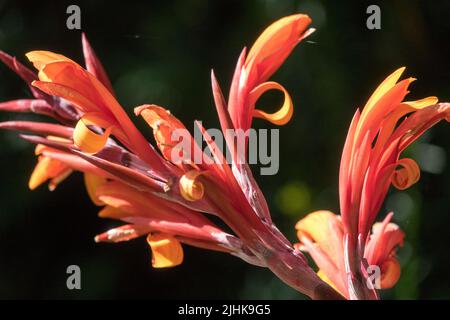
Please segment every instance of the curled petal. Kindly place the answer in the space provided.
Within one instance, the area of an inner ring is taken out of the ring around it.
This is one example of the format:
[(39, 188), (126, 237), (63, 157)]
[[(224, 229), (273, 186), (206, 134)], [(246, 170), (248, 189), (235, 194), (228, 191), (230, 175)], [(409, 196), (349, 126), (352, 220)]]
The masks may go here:
[(182, 263), (183, 259), (183, 250), (181, 245), (179, 241), (173, 237), (169, 235), (160, 233), (150, 234), (147, 237), (147, 241), (152, 251), (152, 266), (155, 268), (162, 268), (173, 267), (178, 265)]
[(184, 174), (181, 178), (179, 182), (179, 186), (180, 192), (183, 197), (184, 198), (189, 201), (195, 201), (199, 200), (203, 198), (204, 192), (204, 188), (203, 184), (196, 179), (203, 173), (195, 170), (191, 170)]
[(283, 104), (277, 112), (269, 114), (261, 110), (255, 109), (253, 111), (253, 116), (255, 117), (264, 119), (276, 125), (284, 125), (289, 122), (292, 117), (293, 113), (293, 103), (289, 94), (285, 88), (278, 83), (274, 82), (265, 82), (253, 89), (250, 94), (250, 101), (253, 106), (261, 96), (266, 92), (270, 90), (278, 90), (284, 93), (284, 100)]
[(85, 116), (78, 121), (78, 122), (73, 133), (73, 139), (76, 146), (77, 146), (84, 152), (92, 154), (99, 152), (105, 145), (111, 133), (112, 127), (106, 128), (105, 132), (101, 134), (96, 133), (87, 127)]
[(404, 190), (408, 188), (414, 184), (419, 180), (420, 176), (420, 169), (416, 162), (412, 159), (408, 158), (405, 158), (398, 161), (397, 165), (402, 167), (396, 170), (395, 170), (392, 176), (392, 183), (396, 188), (400, 190)]

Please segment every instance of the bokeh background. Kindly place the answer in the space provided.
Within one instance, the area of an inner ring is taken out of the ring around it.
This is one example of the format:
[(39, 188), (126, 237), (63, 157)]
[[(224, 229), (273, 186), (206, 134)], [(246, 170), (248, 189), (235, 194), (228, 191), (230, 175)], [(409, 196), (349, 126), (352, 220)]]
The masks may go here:
[[(280, 172), (274, 176), (257, 177), (267, 197), (274, 219), (291, 240), (295, 241), (294, 223), (307, 213), (319, 209), (328, 209), (338, 212), (338, 170), (340, 155), (350, 120), (356, 108), (362, 106), (380, 81), (399, 66), (407, 66), (407, 75), (420, 79), (412, 85), (411, 99), (435, 95), (443, 101), (450, 101), (450, 1), (380, 1), (383, 29), (371, 31), (366, 28), (366, 3), (359, 1), (292, 0), (230, 1), (183, 1), (137, 2), (85, 1), (0, 1), (0, 49), (23, 59), (27, 50), (42, 49), (59, 52), (81, 62), (80, 32), (66, 29), (66, 6), (78, 3), (82, 13), (82, 26), (110, 75), (120, 102), (130, 112), (133, 107), (145, 103), (156, 103), (167, 107), (187, 125), (200, 118), (207, 127), (219, 127), (210, 91), (209, 74), (213, 66), (226, 92), (239, 54), (243, 46), (249, 46), (266, 26), (284, 15), (300, 12), (309, 13), (318, 32), (300, 44), (273, 79), (280, 82), (290, 91), (296, 106), (294, 119), (280, 130)], [(248, 265), (228, 255), (186, 247), (184, 264), (173, 269), (153, 270), (150, 264), (150, 253), (144, 239), (114, 245), (93, 243), (93, 236), (115, 226), (116, 222), (96, 218), (97, 208), (88, 200), (80, 174), (73, 175), (52, 193), (44, 186), (33, 192), (27, 191), (27, 181), (35, 163), (32, 146), (22, 141), (13, 132), (0, 132), (0, 298), (179, 298), (234, 298), (303, 299), (301, 295), (283, 284), (268, 271)], [(422, 168), (421, 182), (403, 193), (392, 189), (380, 214), (380, 219), (390, 210), (395, 210), (395, 220), (407, 233), (405, 246), (399, 252), (403, 270), (397, 287), (382, 293), (385, 298), (404, 299), (450, 299), (450, 184), (450, 127), (442, 122), (407, 151), (418, 160)], [(26, 86), (2, 64), (0, 68), (0, 101), (30, 96)], [(66, 290), (66, 267), (72, 264), (80, 265), (82, 272), (82, 290)], [(268, 110), (281, 99), (278, 95), (264, 97), (263, 104)], [(0, 114), (0, 120), (27, 119), (25, 115)], [(150, 137), (151, 131), (136, 120), (142, 130)], [(271, 126), (259, 121), (254, 121), (257, 127)]]

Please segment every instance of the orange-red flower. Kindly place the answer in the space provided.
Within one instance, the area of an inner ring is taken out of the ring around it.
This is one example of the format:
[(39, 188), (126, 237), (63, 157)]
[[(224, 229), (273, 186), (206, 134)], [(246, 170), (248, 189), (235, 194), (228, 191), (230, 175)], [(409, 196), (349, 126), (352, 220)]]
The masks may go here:
[[(391, 183), (399, 189), (405, 189), (419, 180), (419, 166), (411, 159), (400, 159), (401, 152), (426, 130), (441, 119), (449, 120), (450, 104), (438, 104), (436, 97), (403, 103), (411, 78), (398, 82), (403, 69), (397, 70), (378, 87), (361, 112), (357, 111), (350, 127), (342, 156), (339, 184), (341, 215), (326, 211), (314, 212), (298, 222), (296, 228), (300, 243), (294, 247), (273, 223), (267, 203), (246, 161), (248, 139), (242, 151), (236, 146), (236, 136), (229, 135), (229, 130), (244, 133), (249, 130), (255, 117), (264, 119), (276, 125), (285, 125), (293, 116), (293, 103), (287, 90), (280, 84), (269, 80), (299, 42), (314, 31), (308, 27), (312, 20), (302, 13), (280, 19), (266, 29), (248, 52), (244, 49), (237, 63), (227, 102), (213, 72), (211, 76), (214, 100), (228, 149), (232, 155), (230, 163), (200, 122), (195, 122), (207, 145), (206, 151), (196, 143), (184, 124), (165, 108), (150, 103), (134, 108), (136, 116), (141, 116), (152, 130), (158, 150), (154, 148), (138, 130), (114, 96), (113, 87), (84, 34), (82, 38), (86, 69), (63, 55), (47, 51), (32, 51), (26, 55), (38, 71), (37, 76), (10, 56), (0, 52), (0, 58), (26, 81), (36, 99), (11, 101), (0, 105), (0, 110), (46, 114), (58, 120), (60, 124), (25, 121), (11, 121), (0, 123), (0, 128), (28, 132), (21, 137), (36, 144), (38, 163), (30, 180), (31, 189), (50, 179), (51, 190), (73, 171), (83, 172), (87, 191), (94, 204), (101, 207), (99, 217), (120, 220), (125, 224), (95, 236), (97, 242), (119, 242), (145, 236), (152, 253), (152, 264), (156, 269), (175, 266), (183, 262), (183, 248), (185, 244), (232, 254), (250, 263), (268, 268), (287, 284), (313, 298), (377, 298), (376, 289), (363, 283), (369, 279), (369, 266), (380, 267), (380, 288), (391, 288), (400, 277), (400, 266), (396, 256), (397, 247), (403, 244), (404, 233), (392, 221), (392, 212), (380, 223), (374, 223)], [(255, 107), (259, 99), (267, 90), (280, 90), (284, 96), (283, 104), (277, 112), (269, 114)], [(318, 275), (310, 266), (300, 250), (309, 252), (319, 267)], [(209, 215), (214, 215), (230, 227), (228, 232), (214, 224)], [(189, 143), (181, 144), (175, 134), (181, 131)]]
[(366, 270), (369, 265), (375, 265), (381, 268), (381, 288), (391, 288), (400, 277), (400, 266), (395, 256), (395, 247), (402, 245), (404, 234), (396, 225), (390, 222), (392, 214), (388, 215), (382, 223), (373, 224), (379, 212), (388, 190), (391, 184), (402, 191), (417, 182), (420, 176), (419, 166), (413, 159), (400, 158), (402, 151), (433, 125), (443, 119), (450, 120), (450, 105), (446, 103), (439, 104), (436, 96), (414, 101), (403, 101), (408, 91), (408, 87), (414, 78), (398, 81), (405, 68), (400, 68), (384, 80), (371, 96), (361, 113), (358, 109), (350, 126), (342, 155), (339, 179), (339, 186), (341, 215), (337, 216), (329, 212), (316, 212), (299, 221), (296, 227), (301, 243), (300, 247), (306, 249), (313, 257), (320, 269), (320, 274), (337, 288), (346, 298), (375, 298), (377, 293), (369, 290), (363, 283), (367, 277)]
[[(251, 257), (247, 258), (240, 247), (240, 241), (233, 236), (222, 231), (199, 213), (177, 204), (168, 202), (147, 192), (140, 191), (144, 183), (147, 190), (162, 190), (167, 181), (159, 178), (170, 171), (162, 159), (141, 136), (112, 95), (113, 90), (102, 66), (83, 34), (83, 48), (87, 70), (64, 56), (44, 51), (32, 52), (27, 55), (39, 70), (39, 82), (33, 73), (10, 56), (2, 53), (0, 57), (30, 85), (36, 100), (20, 100), (2, 103), (0, 108), (7, 111), (32, 112), (48, 115), (67, 125), (74, 125), (73, 129), (68, 126), (25, 121), (11, 121), (0, 124), (1, 128), (24, 131), (46, 136), (45, 138), (25, 136), (28, 140), (38, 143), (36, 154), (40, 157), (28, 184), (32, 190), (50, 178), (51, 190), (74, 170), (84, 172), (87, 191), (95, 204), (105, 206), (99, 213), (101, 217), (119, 219), (130, 224), (109, 231), (96, 237), (97, 241), (117, 242), (148, 234), (147, 240), (153, 252), (153, 266), (158, 267), (168, 267), (181, 263), (183, 256), (180, 241), (197, 246), (241, 255), (251, 262)], [(141, 155), (143, 160), (114, 144), (108, 137), (112, 134), (131, 151)], [(103, 157), (117, 163), (103, 162), (103, 166), (98, 163), (102, 159), (90, 158), (94, 154), (98, 155), (100, 150)], [(75, 152), (81, 152), (91, 161), (81, 158)], [(159, 162), (163, 164), (163, 170), (156, 171)], [(156, 161), (148, 165), (153, 159), (148, 156), (153, 154)], [(150, 174), (152, 178), (146, 178), (143, 173)], [(137, 184), (140, 190), (131, 188)]]
[[(299, 221), (295, 226), (300, 243), (295, 246), (299, 249), (308, 252), (314, 260), (319, 268), (318, 275), (347, 298), (351, 298), (348, 287), (345, 263), (344, 244), (344, 231), (340, 215), (337, 215), (329, 211), (322, 210), (311, 213)], [(382, 223), (378, 223), (374, 224), (372, 233), (364, 251), (364, 255), (366, 266), (379, 266), (381, 271), (380, 288), (383, 289), (391, 288), (398, 280), (400, 276), (400, 266), (396, 256), (396, 248), (403, 245), (404, 233), (400, 230), (398, 226), (390, 222), (393, 214), (389, 214)]]
[[(77, 119), (78, 115), (74, 107), (65, 101), (58, 98), (48, 95), (31, 85), (37, 78), (36, 74), (24, 66), (14, 58), (5, 53), (0, 51), (0, 58), (8, 67), (19, 75), (29, 86), (34, 99), (24, 99), (16, 100), (0, 103), (0, 110), (18, 112), (32, 112), (52, 117), (65, 124), (73, 123)], [(50, 179), (49, 189), (54, 190), (58, 184), (70, 174), (72, 170), (60, 162), (40, 155), (40, 148), (36, 148), (36, 153), (39, 157), (38, 162), (30, 178), (29, 185), (29, 189), (35, 189), (41, 184)], [(12, 121), (0, 124), (1, 128), (16, 130), (28, 129), (32, 128), (39, 131), (55, 132), (57, 136), (66, 137), (71, 134), (64, 127), (52, 124), (36, 124), (32, 122), (22, 121)]]
[[(235, 70), (228, 100), (228, 109), (234, 129), (241, 129), (245, 131), (250, 128), (253, 117), (259, 117), (278, 125), (286, 124), (291, 119), (293, 112), (293, 104), (287, 91), (279, 84), (275, 82), (266, 82), (271, 75), (278, 69), (294, 48), (300, 41), (312, 33), (314, 29), (307, 29), (312, 20), (307, 15), (301, 14), (296, 14), (281, 19), (275, 22), (266, 29), (255, 42), (247, 56), (245, 48), (242, 52)], [(281, 108), (273, 114), (268, 114), (255, 108), (255, 104), (261, 95), (268, 90), (278, 90), (283, 92), (284, 96), (284, 102)]]
[[(240, 57), (230, 91), (230, 101), (226, 103), (216, 79), (212, 74), (213, 93), (222, 128), (233, 156), (231, 167), (227, 163), (223, 154), (200, 123), (196, 123), (206, 142), (209, 152), (199, 152), (207, 161), (196, 162), (199, 148), (188, 133), (191, 144), (186, 148), (180, 147), (173, 139), (173, 133), (178, 130), (186, 130), (185, 126), (167, 110), (155, 105), (144, 105), (135, 109), (136, 115), (141, 115), (152, 129), (161, 155), (151, 146), (137, 129), (114, 97), (113, 90), (103, 68), (83, 34), (83, 48), (87, 70), (65, 56), (47, 51), (32, 51), (26, 55), (38, 71), (38, 78), (9, 56), (3, 60), (26, 80), (35, 96), (47, 102), (53, 100), (59, 102), (46, 105), (42, 102), (24, 103), (20, 101), (2, 105), (3, 110), (46, 113), (59, 121), (69, 105), (72, 112), (61, 121), (62, 125), (31, 122), (8, 122), (0, 124), (2, 128), (24, 131), (34, 134), (21, 137), (38, 145), (39, 163), (32, 179), (33, 185), (50, 178), (53, 184), (60, 181), (59, 177), (73, 170), (84, 172), (87, 192), (94, 203), (103, 207), (98, 216), (124, 221), (124, 225), (96, 236), (96, 240), (111, 242), (124, 241), (145, 235), (153, 254), (152, 265), (157, 268), (179, 265), (183, 259), (182, 243), (209, 249), (227, 252), (253, 264), (268, 267), (284, 281), (298, 290), (314, 298), (340, 298), (338, 294), (322, 281), (308, 265), (303, 255), (293, 249), (290, 243), (272, 223), (266, 202), (246, 162), (236, 161), (245, 159), (233, 145), (225, 129), (249, 130), (253, 117), (260, 117), (279, 125), (287, 123), (292, 116), (293, 106), (290, 96), (280, 84), (266, 81), (287, 57), (298, 42), (311, 32), (305, 31), (311, 20), (305, 15), (294, 15), (275, 22), (258, 39), (246, 58), (244, 52)], [(262, 93), (272, 89), (281, 90), (285, 96), (283, 105), (278, 112), (270, 115), (254, 108)], [(228, 225), (234, 234), (223, 231), (212, 223), (203, 212), (216, 215)], [(178, 151), (183, 161), (174, 158)]]
[[(289, 94), (285, 88), (278, 83), (267, 80), (281, 65), (300, 41), (312, 33), (314, 29), (307, 29), (312, 20), (305, 14), (295, 14), (278, 20), (268, 27), (258, 38), (247, 55), (245, 48), (241, 53), (236, 66), (229, 92), (228, 103), (224, 97), (213, 71), (211, 75), (214, 98), (221, 126), (225, 136), (228, 148), (231, 152), (233, 160), (232, 166), (234, 174), (248, 201), (261, 218), (271, 221), (269, 210), (265, 199), (251, 172), (250, 168), (245, 160), (247, 155), (246, 151), (239, 153), (236, 147), (236, 139), (227, 135), (228, 130), (246, 133), (250, 127), (254, 117), (262, 118), (276, 125), (283, 125), (290, 121), (293, 114), (293, 103)], [(284, 98), (283, 104), (277, 112), (270, 114), (255, 108), (258, 99), (268, 90), (278, 90), (283, 92)], [(245, 140), (246, 145), (249, 140)]]

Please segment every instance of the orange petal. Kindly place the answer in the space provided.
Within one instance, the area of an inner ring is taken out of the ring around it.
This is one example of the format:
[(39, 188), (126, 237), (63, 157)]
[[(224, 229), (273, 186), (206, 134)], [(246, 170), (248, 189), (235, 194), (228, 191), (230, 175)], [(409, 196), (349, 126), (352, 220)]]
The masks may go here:
[(253, 116), (255, 117), (264, 119), (276, 125), (284, 125), (289, 122), (292, 117), (293, 113), (293, 103), (289, 94), (285, 88), (278, 83), (274, 82), (266, 82), (261, 84), (251, 91), (250, 96), (250, 101), (253, 106), (261, 96), (266, 92), (270, 90), (278, 90), (284, 93), (284, 100), (283, 104), (277, 112), (269, 114), (261, 110), (255, 109), (253, 111)]
[(191, 201), (196, 201), (202, 199), (204, 194), (204, 188), (203, 184), (196, 179), (203, 173), (196, 170), (191, 170), (184, 174), (181, 178), (179, 182), (179, 189), (181, 194), (186, 200)]
[(340, 222), (335, 214), (329, 211), (323, 210), (310, 213), (302, 219), (298, 221), (295, 227), (296, 231), (301, 242), (303, 236), (309, 237), (313, 241), (323, 250), (334, 263), (336, 266), (340, 266), (339, 255), (339, 251), (342, 251), (342, 248), (338, 248), (341, 244), (335, 242), (335, 237), (339, 238), (339, 235), (334, 233), (342, 233), (339, 229), (334, 228), (334, 221)]
[(90, 198), (95, 205), (100, 206), (105, 204), (98, 198), (96, 192), (98, 188), (98, 187), (106, 183), (107, 179), (103, 177), (88, 173), (84, 173), (84, 180), (86, 189)]
[(38, 162), (34, 169), (29, 181), (28, 185), (31, 190), (35, 189), (40, 185), (49, 179), (54, 178), (63, 173), (65, 178), (67, 176), (66, 171), (69, 169), (66, 165), (59, 161), (43, 156), (38, 157)]
[(304, 32), (312, 20), (306, 15), (302, 14), (296, 14), (285, 17), (278, 20), (265, 29), (255, 42), (248, 54), (245, 64), (246, 68), (251, 69), (250, 65), (255, 66), (254, 71), (257, 71), (259, 79), (255, 82), (262, 82), (268, 79), (280, 66), (289, 55), (298, 42), (311, 33), (314, 29)]
[(412, 78), (408, 78), (401, 81), (388, 89), (387, 91), (381, 90), (383, 94), (377, 95), (377, 99), (370, 103), (366, 104), (366, 106), (363, 110), (356, 130), (358, 139), (354, 140), (356, 144), (360, 144), (363, 137), (367, 132), (371, 132), (370, 140), (372, 141), (377, 133), (382, 121), (395, 110), (398, 109), (408, 92), (408, 88), (411, 82), (416, 79)]
[(78, 121), (73, 133), (73, 138), (75, 145), (79, 147), (83, 151), (91, 154), (99, 152), (105, 145), (111, 133), (112, 127), (107, 127), (104, 133), (100, 134), (94, 132), (88, 128), (89, 119), (86, 115)]
[(106, 218), (117, 219), (119, 220), (128, 216), (129, 216), (129, 214), (120, 209), (110, 206), (105, 206), (98, 214), (99, 217), (102, 218)]
[(394, 255), (398, 246), (403, 246), (405, 234), (395, 223), (390, 222), (394, 213), (390, 212), (382, 222), (375, 223), (372, 228), (372, 233), (366, 246), (364, 256), (366, 258), (369, 265), (376, 265), (380, 266), (388, 259)]
[(158, 124), (161, 120), (166, 121), (172, 125), (173, 127), (184, 128), (184, 125), (174, 116), (170, 112), (170, 111), (162, 107), (155, 105), (141, 105), (143, 106), (136, 107), (134, 111), (136, 115), (141, 115), (148, 124), (153, 129), (157, 129)]
[(339, 291), (335, 284), (332, 282), (322, 269), (319, 269), (318, 273), (317, 271), (317, 274), (323, 281), (329, 285), (335, 290), (341, 294), (342, 296), (346, 296), (346, 295)]
[(180, 242), (173, 237), (169, 235), (160, 233), (150, 234), (147, 237), (147, 241), (152, 251), (152, 266), (155, 268), (162, 268), (173, 267), (178, 265), (182, 263), (183, 259), (183, 250)]
[(46, 64), (56, 61), (66, 61), (73, 62), (73, 61), (63, 55), (55, 53), (48, 51), (40, 51), (36, 50), (38, 51), (31, 51), (27, 53), (26, 52), (26, 56), (30, 62), (32, 62), (34, 66), (37, 70), (41, 70)]
[(29, 181), (28, 185), (31, 190), (33, 190), (43, 183), (48, 179), (48, 169), (50, 165), (51, 161), (51, 159), (46, 157), (39, 157), (38, 162), (34, 169)]
[(400, 190), (404, 190), (408, 188), (417, 182), (420, 178), (420, 169), (416, 162), (412, 159), (408, 158), (405, 158), (398, 161), (397, 165), (402, 167), (400, 169), (396, 169), (392, 176), (392, 183), (396, 188)]
[(344, 270), (343, 243), (343, 235), (342, 224), (338, 216), (329, 211), (321, 210), (309, 214), (298, 222), (295, 227), (297, 230), (297, 235), (307, 251), (313, 259), (316, 264), (319, 268), (333, 284), (337, 287), (339, 292), (346, 293), (346, 288), (345, 281), (338, 270)]
[[(50, 54), (42, 58), (39, 54), (36, 60), (32, 54), (31, 59), (38, 62), (38, 64), (41, 68), (39, 72), (39, 78), (44, 81), (53, 83), (57, 86), (50, 87), (47, 83), (45, 86), (54, 91), (64, 94), (64, 98), (76, 104), (86, 112), (100, 112), (112, 124), (116, 126), (116, 137), (120, 139), (126, 135), (126, 141), (121, 140), (125, 145), (147, 162), (152, 164), (153, 167), (162, 171), (166, 170), (160, 158), (133, 124), (127, 114), (116, 100), (108, 89), (93, 75), (71, 60)], [(120, 131), (122, 135), (117, 135)]]
[(421, 109), (438, 103), (439, 99), (438, 98), (434, 96), (430, 96), (419, 100), (411, 101), (405, 101), (402, 103), (407, 104), (415, 109)]
[[(167, 160), (172, 161), (172, 157), (174, 153), (175, 148), (182, 148), (175, 153), (179, 155), (180, 159), (186, 160), (190, 160), (192, 152), (191, 151), (193, 141), (188, 141), (186, 147), (182, 142), (184, 136), (191, 138), (190, 134), (180, 120), (171, 114), (170, 111), (156, 105), (145, 105), (135, 108), (135, 115), (141, 115), (147, 123), (153, 130), (154, 137), (161, 152)], [(178, 138), (179, 140), (173, 138), (173, 133), (176, 130), (180, 130), (181, 134), (183, 129), (186, 133)]]
[(364, 108), (363, 114), (364, 114), (368, 113), (380, 98), (384, 95), (391, 89), (393, 88), (400, 78), (406, 68), (405, 67), (401, 67), (388, 76), (377, 88), (373, 93), (367, 102)]
[(383, 289), (387, 289), (391, 288), (396, 284), (400, 277), (401, 273), (401, 267), (398, 261), (395, 257), (390, 257), (390, 258), (384, 261), (381, 266), (381, 288)]
[(41, 144), (37, 144), (35, 148), (35, 154), (36, 156), (41, 154), (47, 147), (47, 146)]
[(60, 97), (70, 101), (75, 105), (79, 107), (83, 112), (89, 112), (96, 111), (99, 109), (94, 102), (90, 100), (84, 95), (74, 89), (61, 84), (51, 82), (41, 81), (33, 81), (32, 84), (33, 86), (38, 88), (48, 94)]
[[(33, 85), (38, 87), (45, 92), (62, 97), (73, 103), (86, 112), (100, 111), (103, 113), (111, 115), (116, 110), (112, 111), (113, 106), (117, 110), (117, 101), (111, 96), (102, 95), (101, 89), (107, 90), (105, 87), (101, 88), (98, 79), (74, 62), (69, 60), (57, 60), (45, 64), (40, 70), (38, 75), (40, 80), (33, 82)], [(123, 112), (123, 110), (118, 112)]]

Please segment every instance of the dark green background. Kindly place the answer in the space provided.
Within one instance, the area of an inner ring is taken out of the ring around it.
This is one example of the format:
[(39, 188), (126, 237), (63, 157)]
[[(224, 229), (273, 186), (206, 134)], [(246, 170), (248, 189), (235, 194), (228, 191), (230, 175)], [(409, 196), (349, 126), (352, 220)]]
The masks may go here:
[[(226, 93), (239, 52), (244, 45), (250, 46), (262, 30), (277, 18), (300, 11), (310, 14), (318, 31), (307, 42), (303, 41), (273, 78), (289, 89), (296, 106), (294, 119), (280, 130), (280, 171), (276, 176), (257, 177), (268, 200), (273, 217), (291, 240), (295, 241), (294, 223), (304, 215), (316, 209), (330, 209), (338, 213), (337, 177), (340, 155), (350, 119), (358, 106), (363, 106), (370, 94), (383, 78), (400, 66), (407, 66), (406, 75), (419, 78), (412, 86), (411, 99), (435, 94), (443, 101), (450, 101), (450, 22), (450, 1), (379, 1), (382, 13), (382, 30), (369, 31), (366, 27), (366, 4), (356, 1), (180, 1), (119, 2), (101, 1), (81, 3), (82, 26), (108, 71), (120, 101), (127, 110), (144, 103), (155, 103), (167, 107), (191, 128), (193, 119), (202, 119), (206, 127), (219, 127), (210, 91), (209, 72), (214, 67)], [(20, 140), (12, 132), (0, 132), (0, 298), (300, 298), (304, 297), (283, 284), (268, 271), (250, 266), (232, 256), (186, 247), (184, 265), (173, 269), (153, 270), (150, 265), (150, 254), (144, 239), (115, 245), (94, 243), (93, 236), (114, 226), (116, 222), (96, 218), (97, 209), (86, 196), (80, 174), (74, 174), (53, 193), (44, 186), (33, 192), (27, 191), (27, 181), (35, 162), (32, 146)], [(402, 277), (396, 288), (383, 293), (386, 298), (450, 298), (450, 231), (450, 170), (448, 162), (450, 154), (449, 125), (439, 124), (409, 151), (425, 167), (444, 169), (438, 175), (423, 170), (420, 183), (405, 192), (391, 191), (381, 215), (395, 208), (396, 220), (407, 233), (405, 246), (400, 252), (403, 269)], [(81, 62), (80, 32), (66, 29), (66, 6), (77, 1), (0, 1), (0, 48), (22, 59), (28, 50), (41, 49), (59, 52)], [(0, 66), (0, 101), (30, 96), (25, 85), (5, 67)], [(82, 271), (82, 291), (66, 290), (66, 266), (78, 264)], [(274, 95), (264, 98), (268, 111), (281, 97)], [(0, 114), (1, 120), (27, 118), (20, 115)], [(151, 132), (136, 119), (145, 134), (150, 138)], [(256, 127), (271, 127), (257, 119)]]

